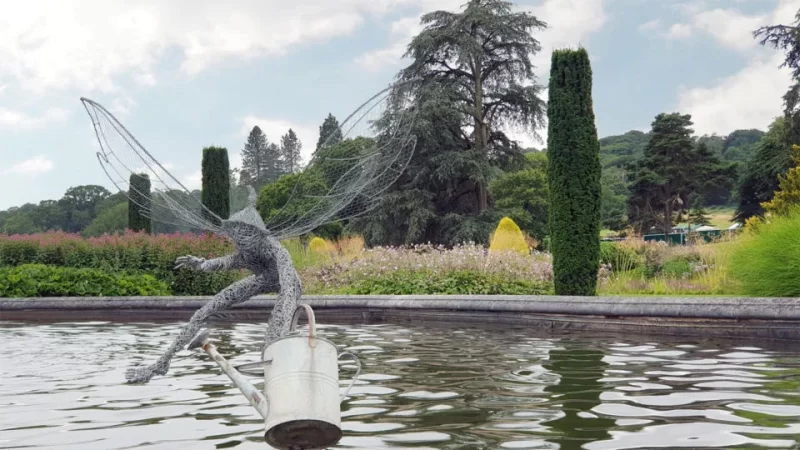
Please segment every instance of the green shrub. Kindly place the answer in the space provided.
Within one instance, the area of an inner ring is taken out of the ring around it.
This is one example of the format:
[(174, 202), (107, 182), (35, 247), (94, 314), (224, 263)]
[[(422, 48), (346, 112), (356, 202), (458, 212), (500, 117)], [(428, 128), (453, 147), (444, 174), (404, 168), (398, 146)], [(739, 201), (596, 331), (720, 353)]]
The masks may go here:
[[(222, 219), (227, 219), (230, 214), (230, 178), (228, 152), (226, 148), (218, 147), (207, 147), (203, 149), (201, 169), (202, 175), (202, 188), (201, 201), (204, 206)], [(211, 216), (204, 210), (203, 214), (206, 219), (216, 223), (219, 220)]]
[(516, 295), (543, 295), (552, 294), (552, 282), (540, 282), (504, 277), (492, 274), (472, 271), (453, 271), (442, 274), (425, 271), (397, 271), (387, 273), (381, 276), (359, 280), (349, 287), (342, 289), (340, 293), (355, 295), (418, 295), (441, 294), (482, 295), (497, 295), (501, 294)]
[(770, 222), (761, 226), (759, 232), (742, 236), (732, 252), (729, 271), (732, 277), (739, 282), (744, 294), (751, 296), (780, 297), (800, 297), (800, 208), (795, 207), (787, 217), (772, 217)]
[(159, 278), (167, 282), (173, 295), (186, 295), (190, 296), (213, 295), (243, 277), (243, 273), (236, 271), (202, 272), (189, 269), (182, 269), (174, 271), (163, 271), (159, 273)]
[(8, 267), (0, 268), (0, 297), (39, 297), (62, 296), (134, 296), (169, 295), (170, 291), (166, 283), (157, 279), (151, 275), (141, 274), (129, 274), (122, 272), (107, 272), (94, 269), (45, 266), (40, 264), (25, 264), (15, 267)]
[(176, 257), (189, 254), (209, 259), (233, 252), (232, 244), (218, 237), (192, 234), (152, 235), (129, 232), (118, 235), (106, 235), (85, 239), (80, 236), (61, 232), (53, 232), (21, 236), (0, 236), (0, 267), (17, 266), (25, 264), (38, 264), (63, 267), (96, 269), (108, 272), (147, 273), (164, 282), (175, 295), (212, 295), (243, 276), (238, 271), (220, 272), (196, 272), (186, 269), (174, 270)]
[(0, 245), (0, 266), (15, 266), (23, 264), (35, 262), (39, 251), (39, 243), (34, 241), (13, 240), (7, 239), (2, 242), (3, 245)]
[(662, 268), (663, 274), (668, 277), (677, 278), (681, 278), (692, 274), (692, 268), (691, 263), (687, 260), (682, 258), (665, 262)]
[(600, 247), (600, 262), (604, 264), (610, 264), (614, 272), (621, 272), (633, 270), (642, 266), (643, 262), (643, 258), (637, 253), (635, 249), (629, 246), (619, 245), (613, 242), (601, 242)]

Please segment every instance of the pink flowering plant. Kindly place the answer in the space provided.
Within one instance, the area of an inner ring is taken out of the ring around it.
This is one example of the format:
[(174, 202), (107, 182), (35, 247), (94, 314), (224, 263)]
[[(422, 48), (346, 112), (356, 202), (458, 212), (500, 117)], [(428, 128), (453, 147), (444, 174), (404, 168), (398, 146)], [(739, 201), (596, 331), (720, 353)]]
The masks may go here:
[(484, 247), (474, 244), (463, 244), (451, 248), (429, 245), (417, 245), (406, 247), (378, 247), (364, 250), (354, 258), (333, 258), (329, 263), (300, 271), (307, 293), (384, 294), (546, 294), (552, 291), (552, 268), (548, 254), (524, 255), (515, 252), (489, 253)]
[(121, 234), (108, 234), (98, 237), (84, 238), (80, 235), (56, 231), (26, 235), (0, 235), (0, 267), (11, 267), (26, 264), (41, 264), (49, 266), (98, 269), (110, 272), (147, 273), (166, 283), (174, 295), (212, 295), (243, 275), (239, 272), (202, 273), (188, 270), (174, 270), (175, 259), (179, 256), (188, 254), (209, 258), (213, 258), (232, 252), (232, 244), (216, 235), (183, 233), (151, 235), (129, 231)]

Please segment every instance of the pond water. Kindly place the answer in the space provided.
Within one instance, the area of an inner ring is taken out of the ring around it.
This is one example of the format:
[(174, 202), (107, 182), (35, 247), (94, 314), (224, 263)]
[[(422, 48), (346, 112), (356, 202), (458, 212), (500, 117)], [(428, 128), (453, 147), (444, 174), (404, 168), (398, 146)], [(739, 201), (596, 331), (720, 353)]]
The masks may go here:
[[(344, 436), (336, 448), (389, 449), (551, 449), (718, 448), (794, 448), (800, 441), (800, 350), (797, 346), (747, 342), (573, 335), (551, 336), (522, 328), (445, 325), (381, 325), (326, 325), (319, 331), (342, 348), (358, 354), (364, 365), (363, 375), (342, 405)], [(181, 323), (118, 323), (106, 322), (40, 323), (0, 322), (2, 345), (0, 364), (0, 448), (105, 449), (264, 449), (262, 420), (205, 354), (185, 351), (174, 361), (169, 374), (144, 385), (124, 385), (124, 369), (134, 361), (152, 362), (172, 339)], [(260, 324), (216, 324), (211, 340), (235, 365), (256, 359), (264, 330)], [(341, 373), (343, 387), (352, 374), (344, 366)]]

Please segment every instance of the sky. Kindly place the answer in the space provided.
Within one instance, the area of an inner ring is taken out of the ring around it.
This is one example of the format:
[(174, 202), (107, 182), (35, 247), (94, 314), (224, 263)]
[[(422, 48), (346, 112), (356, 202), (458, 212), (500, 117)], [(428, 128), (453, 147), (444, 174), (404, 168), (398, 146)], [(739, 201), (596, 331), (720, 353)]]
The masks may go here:
[[(342, 120), (357, 106), (388, 85), (409, 60), (402, 58), (407, 44), (420, 29), (420, 15), (435, 10), (459, 10), (466, 0), (226, 0), (25, 0), (0, 0), (0, 209), (61, 197), (69, 187), (95, 183), (116, 191), (96, 160), (97, 145), (90, 120), (78, 98), (87, 97), (109, 108), (155, 158), (191, 189), (200, 187), (201, 148), (212, 145), (227, 147), (233, 168), (242, 162), (239, 153), (252, 126), (259, 125), (272, 142), (292, 128), (302, 141), (305, 161), (316, 144), (319, 126), (329, 112)], [(590, 54), (593, 72), (593, 99), (599, 136), (649, 129), (654, 117), (661, 112), (691, 113), (696, 134), (727, 134), (736, 129), (765, 128), (781, 111), (781, 97), (790, 83), (788, 69), (780, 69), (782, 52), (758, 44), (751, 34), (758, 26), (793, 22), (800, 0), (516, 0), (515, 9), (529, 11), (549, 25), (547, 30), (533, 33), (543, 47), (533, 58), (538, 83), (546, 86), (552, 49), (585, 47)], [(545, 146), (521, 130), (509, 130), (525, 145)], [(546, 140), (546, 129), (537, 131)]]

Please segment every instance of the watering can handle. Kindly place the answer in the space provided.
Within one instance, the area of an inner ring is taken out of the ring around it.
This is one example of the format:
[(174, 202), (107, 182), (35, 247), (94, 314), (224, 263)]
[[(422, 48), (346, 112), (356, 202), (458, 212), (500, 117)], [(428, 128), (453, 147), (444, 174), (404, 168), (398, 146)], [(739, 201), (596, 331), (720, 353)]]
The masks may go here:
[(350, 383), (345, 392), (340, 397), (340, 402), (343, 401), (354, 385), (357, 379), (360, 374), (362, 368), (361, 363), (359, 359), (355, 354), (349, 352), (340, 353), (337, 357), (337, 360), (344, 356), (348, 356), (352, 358), (356, 364), (356, 373)]
[(292, 319), (290, 326), (290, 331), (295, 331), (300, 316), (300, 312), (304, 310), (306, 313), (308, 319), (309, 329), (309, 346), (313, 347), (313, 341), (315, 334), (315, 316), (313, 311), (309, 304), (302, 304), (297, 306), (293, 314)]

